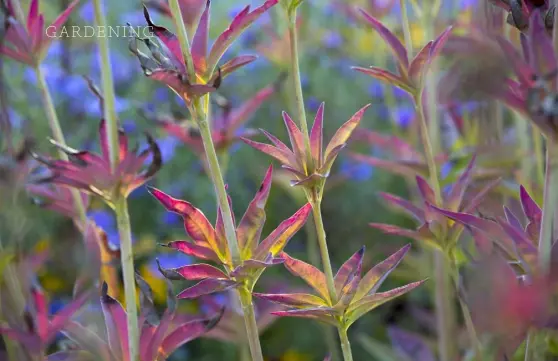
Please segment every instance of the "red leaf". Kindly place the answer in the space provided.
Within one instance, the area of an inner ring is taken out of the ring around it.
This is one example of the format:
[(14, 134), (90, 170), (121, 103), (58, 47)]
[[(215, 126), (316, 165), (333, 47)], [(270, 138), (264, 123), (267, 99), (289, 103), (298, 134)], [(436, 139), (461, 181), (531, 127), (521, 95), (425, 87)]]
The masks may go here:
[(324, 111), (324, 107), (325, 103), (323, 101), (319, 107), (315, 117), (310, 136), (310, 142), (312, 157), (317, 164), (314, 166), (318, 168), (323, 164), (323, 153), (322, 155), (323, 147), (323, 129)]
[(355, 128), (357, 127), (361, 120), (365, 112), (370, 106), (370, 104), (367, 104), (359, 110), (346, 122), (341, 126), (333, 136), (330, 141), (325, 151), (324, 156), (327, 159), (333, 151), (335, 149), (345, 144), (350, 137)]
[(254, 296), (263, 299), (276, 303), (284, 305), (291, 307), (300, 308), (309, 308), (327, 306), (327, 303), (321, 298), (311, 294), (298, 293), (282, 294), (268, 294), (254, 293)]
[(205, 295), (226, 290), (236, 286), (236, 282), (231, 280), (215, 279), (206, 279), (199, 282), (195, 285), (184, 290), (177, 295), (177, 299), (194, 299), (199, 297)]
[(337, 273), (334, 278), (335, 283), (336, 293), (339, 295), (342, 289), (347, 283), (355, 272), (362, 264), (365, 248), (364, 246), (349, 258), (339, 269)]
[(403, 90), (407, 92), (413, 94), (414, 90), (406, 81), (405, 79), (386, 70), (373, 66), (369, 68), (355, 67), (351, 68), (355, 70), (370, 76), (383, 82), (398, 87)]
[(299, 260), (293, 258), (284, 252), (282, 252), (281, 256), (285, 261), (285, 267), (294, 275), (301, 278), (310, 286), (317, 292), (318, 292), (323, 299), (331, 303), (330, 299), (325, 276), (322, 272), (315, 267), (309, 264)]

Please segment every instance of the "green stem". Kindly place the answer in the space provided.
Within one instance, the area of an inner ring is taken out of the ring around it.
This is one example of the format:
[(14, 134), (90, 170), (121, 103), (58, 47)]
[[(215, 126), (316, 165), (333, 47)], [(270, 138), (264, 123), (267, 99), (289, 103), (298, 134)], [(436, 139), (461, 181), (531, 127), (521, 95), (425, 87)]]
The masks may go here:
[(339, 336), (339, 337), (341, 341), (341, 345), (343, 356), (345, 361), (353, 361), (352, 353), (349, 338), (348, 340), (347, 330), (341, 326), (338, 328)]
[(452, 295), (452, 289), (450, 276), (451, 267), (445, 254), (441, 251), (437, 251), (434, 255), (435, 259), (435, 279), (436, 289), (435, 298), (437, 322), (439, 355), (441, 361), (452, 361), (456, 359), (455, 330), (455, 313)]
[(178, 37), (184, 59), (185, 60), (189, 78), (191, 82), (196, 82), (196, 77), (193, 59), (191, 54), (189, 41), (187, 32), (180, 8), (179, 0), (170, 0), (169, 5), (177, 32)]
[(554, 223), (558, 205), (558, 143), (552, 137), (547, 138), (545, 187), (544, 192), (543, 216), (539, 241), (539, 246), (540, 266), (543, 271), (548, 271), (550, 266), (552, 245), (554, 240), (553, 233)]
[(327, 243), (325, 230), (322, 217), (321, 208), (321, 201), (312, 201), (312, 207), (313, 217), (316, 228), (318, 241), (322, 263), (326, 279), (328, 290), (332, 304), (335, 304), (337, 301), (337, 297), (334, 282), (334, 278), (332, 268), (330, 261)]
[(543, 144), (543, 137), (541, 133), (536, 129), (532, 127), (531, 132), (533, 139), (533, 145), (535, 154), (536, 172), (536, 179), (540, 187), (544, 187), (545, 177), (544, 155)]
[[(120, 241), (121, 261), (123, 276), (128, 333), (129, 360), (134, 361), (139, 360), (139, 339), (138, 316), (134, 270), (131, 227), (126, 197), (117, 195), (113, 202), (116, 215)], [(113, 171), (118, 167), (119, 159), (119, 139), (116, 108), (115, 103), (115, 94), (109, 52), (108, 38), (104, 36), (97, 36), (100, 57), (104, 116), (107, 128), (107, 137), (111, 166)], [(106, 21), (101, 0), (93, 0), (95, 23), (99, 28), (106, 28)]]
[(128, 334), (129, 352), (131, 361), (137, 361), (139, 356), (138, 345), (139, 340), (138, 313), (136, 299), (136, 292), (132, 243), (131, 225), (129, 215), (127, 200), (125, 197), (120, 197), (114, 204), (120, 241), (121, 261), (124, 284), (124, 288), (127, 318)]
[(243, 287), (238, 290), (244, 317), (247, 337), (250, 348), (251, 355), (252, 357), (252, 361), (264, 361), (263, 357), (259, 338), (259, 334), (252, 299), (252, 295), (250, 291), (244, 287)]
[[(65, 139), (60, 124), (45, 78), (40, 66), (35, 68), (38, 87), (41, 93), (42, 100), (49, 123), (53, 138), (56, 142), (62, 145), (66, 145)], [(86, 209), (79, 191), (75, 189), (71, 189), (72, 200), (73, 200), (80, 224), (78, 226), (84, 230), (85, 230), (87, 217), (86, 213)], [(60, 159), (65, 161), (69, 160), (68, 155), (63, 151), (60, 148), (58, 152)]]
[(300, 126), (304, 136), (305, 144), (307, 153), (307, 157), (309, 157), (310, 147), (309, 134), (304, 104), (304, 100), (301, 81), (299, 61), (298, 42), (296, 19), (297, 19), (296, 10), (294, 10), (289, 16), (289, 36), (290, 40), (291, 64), (291, 71), (293, 79), (293, 83), (295, 99)]
[(196, 123), (198, 124), (203, 143), (208, 166), (209, 166), (210, 176), (215, 189), (218, 203), (223, 213), (223, 218), (226, 238), (231, 256), (233, 267), (238, 265), (242, 262), (236, 234), (235, 226), (233, 222), (232, 211), (230, 207), (222, 174), (212, 137), (206, 114), (203, 109), (200, 102), (196, 101), (193, 107), (193, 115)]
[(413, 56), (413, 49), (412, 38), (409, 24), (408, 12), (407, 14), (406, 0), (400, 0), (400, 4), (402, 20), (402, 23), (404, 38), (405, 47), (407, 52), (407, 59)]
[[(103, 108), (104, 116), (107, 126), (107, 141), (109, 145), (109, 150), (111, 165), (113, 170), (117, 167), (119, 160), (119, 143), (117, 117), (115, 103), (115, 93), (112, 74), (112, 70), (110, 62), (108, 36), (98, 36), (97, 41), (99, 49), (99, 58), (101, 66), (102, 93), (104, 98), (103, 103)], [(98, 28), (106, 28), (106, 21), (102, 6), (101, 0), (93, 0), (94, 7), (95, 23)]]

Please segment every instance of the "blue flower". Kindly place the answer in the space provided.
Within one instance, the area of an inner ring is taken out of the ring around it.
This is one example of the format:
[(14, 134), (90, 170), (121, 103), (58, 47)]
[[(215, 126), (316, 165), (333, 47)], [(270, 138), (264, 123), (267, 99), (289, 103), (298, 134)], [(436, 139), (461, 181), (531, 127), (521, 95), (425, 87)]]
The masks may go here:
[(112, 213), (106, 210), (93, 210), (89, 212), (88, 217), (94, 220), (97, 225), (105, 230), (112, 229), (116, 229), (116, 222), (114, 217)]
[(341, 173), (351, 179), (359, 182), (369, 180), (373, 173), (372, 167), (369, 165), (364, 163), (351, 161), (352, 160), (343, 160), (340, 167)]
[(128, 120), (124, 120), (122, 124), (122, 127), (125, 133), (131, 133), (136, 131), (137, 130), (137, 126), (134, 120), (126, 119)]
[[(118, 52), (110, 52), (110, 62), (114, 79), (116, 83), (122, 83), (130, 81), (134, 76), (136, 74), (135, 67), (131, 66), (132, 58), (124, 55)], [(92, 59), (92, 72), (98, 77), (100, 77), (100, 71), (99, 56), (98, 49), (95, 49)]]
[(371, 97), (376, 98), (382, 98), (384, 94), (384, 90), (382, 84), (378, 82), (373, 82), (369, 85), (368, 89), (368, 93)]
[(310, 110), (316, 112), (319, 107), (321, 103), (316, 97), (312, 96), (311, 95), (308, 99), (307, 103), (308, 107)]
[(326, 47), (330, 49), (335, 49), (341, 47), (343, 44), (343, 38), (339, 32), (329, 30), (322, 37), (322, 44)]
[(182, 223), (182, 217), (175, 213), (171, 212), (163, 212), (160, 217), (160, 223), (170, 226), (174, 226)]
[(415, 110), (410, 106), (401, 106), (396, 109), (395, 114), (395, 118), (396, 123), (399, 127), (404, 128), (408, 127), (411, 123), (415, 116)]
[(85, 5), (81, 6), (80, 11), (79, 11), (81, 19), (89, 23), (93, 23), (95, 19), (94, 18), (94, 9), (92, 1), (88, 1)]

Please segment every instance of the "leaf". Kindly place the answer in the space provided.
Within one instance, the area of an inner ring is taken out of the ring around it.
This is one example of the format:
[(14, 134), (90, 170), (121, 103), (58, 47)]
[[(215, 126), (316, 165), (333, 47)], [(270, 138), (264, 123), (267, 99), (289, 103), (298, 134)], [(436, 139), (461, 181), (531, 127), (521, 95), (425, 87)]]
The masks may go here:
[(334, 281), (336, 292), (339, 295), (342, 289), (347, 283), (355, 272), (362, 264), (365, 249), (364, 245), (363, 247), (349, 258), (339, 269), (337, 273), (334, 278)]
[(121, 304), (116, 300), (108, 295), (108, 287), (106, 283), (103, 283), (102, 288), (101, 305), (104, 317), (108, 341), (110, 348), (118, 360), (129, 361), (128, 346), (128, 339), (127, 316)]
[(243, 142), (259, 151), (260, 151), (271, 156), (279, 161), (284, 164), (291, 164), (291, 160), (288, 153), (274, 146), (267, 144), (254, 141), (250, 139), (243, 137), (239, 137)]
[(427, 168), (426, 164), (414, 161), (396, 160), (392, 161), (370, 156), (358, 154), (352, 153), (354, 154), (350, 154), (355, 160), (363, 162), (373, 166), (387, 170), (391, 173), (401, 175), (407, 177), (412, 177), (418, 174), (425, 176), (427, 175)]
[(382, 199), (390, 205), (397, 208), (414, 217), (417, 221), (424, 222), (425, 218), (423, 210), (415, 206), (410, 202), (406, 200), (396, 196), (388, 193), (380, 192)]
[(208, 319), (194, 320), (178, 326), (171, 333), (166, 336), (159, 349), (158, 355), (160, 356), (155, 359), (166, 359), (179, 347), (201, 336), (215, 327), (219, 322), (224, 312), (222, 311), (214, 317)]
[(48, 355), (46, 359), (48, 361), (92, 361), (96, 359), (89, 352), (83, 351), (63, 351), (57, 352), (53, 354)]
[(204, 74), (207, 68), (206, 58), (208, 50), (207, 48), (208, 44), (209, 29), (210, 23), (210, 12), (211, 2), (212, 1), (208, 0), (198, 23), (197, 28), (192, 41), (191, 51), (194, 64), (197, 72)]
[(181, 48), (178, 38), (171, 32), (165, 28), (157, 25), (152, 22), (151, 17), (148, 10), (144, 4), (143, 10), (145, 19), (148, 24), (150, 28), (165, 47), (169, 50), (172, 57), (173, 64), (179, 67), (179, 71), (185, 71), (186, 69), (184, 57)]
[(291, 257), (286, 252), (282, 252), (281, 256), (285, 261), (284, 265), (293, 275), (299, 277), (307, 283), (311, 287), (325, 300), (331, 303), (330, 299), (325, 276), (322, 272), (312, 265)]
[(432, 351), (419, 335), (404, 331), (395, 327), (390, 327), (388, 330), (388, 334), (394, 349), (403, 357), (416, 361), (437, 361)]
[(421, 49), (413, 59), (409, 67), (409, 76), (411, 80), (415, 86), (420, 87), (425, 73), (425, 67), (430, 59), (430, 55), (433, 44), (433, 41), (430, 41)]
[(283, 311), (275, 311), (270, 313), (273, 315), (283, 317), (293, 317), (313, 319), (319, 321), (336, 326), (338, 325), (334, 317), (335, 313), (334, 309), (327, 307), (319, 307), (315, 308), (298, 309)]
[(304, 141), (304, 136), (300, 130), (290, 116), (286, 112), (282, 112), (283, 119), (288, 133), (293, 152), (294, 152), (297, 162), (302, 166), (306, 159), (306, 149)]
[(463, 200), (465, 193), (471, 182), (472, 178), (472, 171), (475, 165), (476, 161), (476, 156), (473, 156), (467, 167), (457, 180), (453, 185), (449, 194), (446, 202), (445, 207), (453, 211), (458, 211)]
[(414, 90), (406, 81), (405, 79), (384, 69), (372, 66), (368, 68), (358, 67), (352, 67), (352, 69), (370, 76), (383, 82), (397, 87), (405, 91), (410, 94), (413, 94)]
[(261, 260), (265, 259), (270, 252), (275, 257), (282, 251), (294, 234), (299, 231), (305, 223), (312, 209), (312, 205), (308, 202), (292, 216), (283, 222), (267, 237), (258, 245), (254, 253), (254, 259)]
[(71, 318), (75, 314), (84, 306), (89, 299), (91, 291), (89, 290), (77, 296), (69, 303), (63, 308), (59, 311), (51, 318), (47, 336), (46, 337), (47, 341), (49, 342), (53, 341), (57, 334), (67, 325)]
[(323, 131), (324, 109), (325, 104), (326, 103), (322, 102), (319, 107), (317, 111), (311, 131), (310, 138), (310, 144), (312, 157), (317, 164), (315, 164), (315, 167), (320, 167), (323, 163)]
[(176, 296), (179, 299), (192, 299), (197, 298), (203, 295), (224, 291), (236, 286), (236, 282), (231, 280), (225, 279), (204, 279), (195, 285), (184, 290)]
[(408, 69), (409, 65), (408, 55), (406, 50), (404, 46), (398, 38), (378, 20), (366, 12), (362, 9), (358, 9), (364, 18), (379, 34), (389, 46), (403, 69)]
[(358, 301), (364, 297), (375, 293), (390, 273), (397, 267), (409, 250), (412, 245), (408, 244), (380, 263), (375, 266), (364, 275), (354, 296), (354, 302)]
[(323, 307), (328, 306), (327, 302), (321, 298), (317, 296), (310, 294), (299, 293), (279, 294), (270, 294), (254, 293), (254, 296), (263, 299), (290, 307), (299, 308), (306, 308)]
[(432, 204), (436, 204), (436, 198), (433, 190), (425, 179), (420, 176), (416, 176), (416, 180), (419, 192), (421, 196), (423, 201)]
[(352, 303), (349, 307), (345, 315), (346, 325), (350, 325), (365, 314), (385, 303), (390, 301), (410, 291), (424, 283), (426, 281), (419, 281), (417, 282), (411, 283), (401, 287), (396, 288), (386, 292), (372, 294)]
[(148, 191), (169, 211), (179, 214), (184, 218), (184, 223), (185, 229), (189, 236), (198, 244), (208, 244), (218, 256), (221, 261), (226, 262), (227, 258), (226, 244), (218, 243), (215, 230), (205, 216), (202, 211), (196, 208), (190, 203), (186, 201), (176, 199), (153, 187), (148, 187)]
[(267, 171), (265, 176), (258, 191), (250, 203), (237, 228), (237, 233), (238, 243), (244, 260), (250, 258), (253, 252), (257, 247), (266, 218), (265, 208), (270, 191), (273, 172), (272, 166), (270, 166)]
[(383, 233), (391, 235), (396, 235), (405, 237), (413, 239), (419, 241), (431, 241), (434, 237), (429, 231), (428, 234), (423, 234), (419, 231), (422, 229), (416, 230), (411, 230), (402, 228), (398, 226), (388, 224), (374, 223), (368, 223), (372, 227), (381, 230)]
[[(233, 58), (225, 63), (220, 67), (221, 77), (223, 78), (235, 71), (257, 60), (257, 56), (251, 55), (242, 55)], [(217, 73), (214, 77), (219, 75)]]
[(194, 244), (188, 241), (174, 241), (167, 244), (160, 244), (162, 246), (174, 249), (179, 251), (187, 255), (193, 256), (199, 258), (213, 261), (218, 263), (219, 259), (213, 250), (208, 247)]
[(228, 276), (219, 269), (213, 266), (206, 264), (193, 264), (175, 268), (168, 269), (164, 270), (174, 272), (182, 276), (184, 279), (189, 280), (217, 279), (228, 279)]
[(212, 47), (208, 56), (207, 63), (208, 70), (214, 69), (218, 62), (235, 39), (248, 27), (270, 8), (278, 3), (278, 0), (267, 0), (263, 5), (250, 12), (250, 7), (248, 6), (235, 16), (228, 28), (217, 38)]
[(323, 156), (327, 159), (334, 149), (340, 146), (345, 144), (350, 137), (355, 128), (357, 127), (361, 120), (365, 112), (370, 106), (370, 104), (367, 104), (358, 111), (346, 122), (341, 126), (333, 136), (328, 145)]

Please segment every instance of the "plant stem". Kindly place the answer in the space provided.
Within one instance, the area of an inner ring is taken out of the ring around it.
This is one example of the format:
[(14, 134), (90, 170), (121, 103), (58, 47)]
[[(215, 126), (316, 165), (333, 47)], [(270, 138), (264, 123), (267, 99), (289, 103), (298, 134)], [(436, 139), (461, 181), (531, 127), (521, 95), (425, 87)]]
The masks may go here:
[(250, 291), (244, 287), (238, 289), (240, 299), (244, 317), (247, 337), (250, 348), (251, 355), (252, 357), (252, 361), (264, 361), (263, 357), (259, 338), (259, 334), (252, 299), (252, 295)]
[(531, 131), (533, 139), (533, 146), (535, 155), (536, 171), (536, 176), (535, 178), (538, 182), (538, 186), (544, 187), (545, 177), (544, 153), (543, 146), (543, 137), (541, 133), (535, 128), (531, 127)]
[(127, 318), (129, 352), (131, 361), (137, 361), (139, 356), (138, 346), (139, 338), (139, 331), (138, 324), (135, 281), (131, 226), (129, 216), (127, 201), (126, 197), (120, 197), (115, 203), (115, 210), (117, 221), (118, 231), (120, 239), (121, 262), (124, 282), (124, 288)]
[[(138, 313), (136, 301), (136, 292), (131, 227), (126, 196), (117, 195), (113, 202), (116, 215), (120, 242), (121, 259), (126, 305), (126, 313), (128, 332), (129, 360), (134, 361), (139, 360), (139, 340)], [(107, 128), (107, 140), (112, 171), (115, 171), (119, 164), (119, 139), (117, 119), (115, 104), (115, 93), (110, 60), (108, 38), (104, 36), (97, 36), (101, 72), (104, 116)], [(99, 28), (106, 28), (106, 20), (102, 7), (101, 0), (93, 0), (95, 23)]]
[(404, 38), (405, 47), (407, 52), (407, 59), (413, 56), (413, 49), (412, 38), (410, 29), (408, 16), (406, 4), (406, 0), (400, 0), (400, 4), (402, 20), (402, 23)]
[(238, 265), (242, 262), (236, 234), (235, 226), (233, 222), (232, 211), (230, 207), (221, 170), (211, 134), (211, 130), (207, 121), (207, 116), (203, 109), (200, 102), (196, 101), (193, 107), (193, 116), (196, 123), (198, 124), (203, 143), (211, 179), (215, 189), (218, 203), (222, 211), (226, 238), (231, 256), (233, 267)]
[(289, 34), (291, 58), (291, 75), (293, 79), (293, 83), (295, 99), (300, 126), (304, 136), (307, 156), (310, 160), (309, 154), (310, 150), (309, 134), (305, 110), (304, 104), (304, 100), (301, 81), (299, 61), (298, 42), (297, 28), (296, 19), (297, 19), (296, 10), (294, 10), (289, 16)]
[(543, 216), (539, 241), (539, 252), (541, 269), (545, 272), (549, 270), (551, 259), (551, 250), (554, 239), (553, 234), (554, 223), (558, 205), (558, 144), (554, 138), (547, 137), (545, 188), (544, 191)]
[(182, 15), (182, 13), (180, 9), (179, 0), (170, 0), (169, 5), (177, 32), (178, 37), (181, 48), (186, 65), (188, 74), (190, 81), (194, 82), (196, 79), (194, 64), (190, 49), (190, 45), (186, 28)]
[(327, 285), (332, 304), (335, 304), (337, 301), (337, 297), (334, 282), (334, 278), (332, 268), (330, 261), (326, 238), (326, 235), (321, 212), (321, 201), (312, 201), (312, 207), (313, 217), (316, 228), (318, 241), (322, 262), (323, 267), (326, 278)]
[(341, 341), (341, 345), (343, 356), (345, 361), (353, 361), (352, 353), (349, 338), (348, 340), (347, 330), (341, 326), (339, 327), (338, 328), (339, 336)]
[[(98, 36), (97, 41), (99, 49), (99, 60), (101, 71), (103, 102), (103, 106), (104, 116), (107, 126), (109, 150), (111, 165), (113, 170), (117, 167), (119, 160), (119, 143), (117, 119), (115, 104), (115, 94), (112, 74), (112, 70), (110, 62), (109, 51), (108, 37), (104, 36)], [(101, 0), (93, 0), (95, 20), (96, 26), (100, 28), (106, 28), (106, 19), (102, 7)]]
[[(435, 261), (435, 277), (436, 287), (435, 292), (437, 325), (438, 337), (438, 348), (441, 361), (451, 361), (455, 359), (457, 349), (455, 345), (455, 316), (451, 285), (451, 264), (449, 264), (447, 255), (441, 251), (436, 251), (434, 255)], [(434, 155), (434, 151), (430, 139), (430, 133), (425, 119), (422, 101), (422, 96), (419, 95), (414, 98), (415, 102), (415, 108), (417, 112), (422, 142), (425, 150), (425, 156), (429, 171), (430, 178), (430, 182), (435, 194), (437, 204), (442, 206), (442, 197)], [(432, 108), (431, 113), (437, 110)]]
[[(53, 138), (56, 142), (62, 145), (66, 145), (65, 139), (60, 124), (45, 78), (39, 65), (35, 69), (38, 87), (41, 93), (42, 100), (49, 123)], [(87, 218), (85, 205), (84, 205), (83, 200), (79, 191), (75, 189), (71, 189), (71, 193), (74, 206), (78, 216), (79, 224), (83, 231), (85, 231)], [(58, 152), (60, 159), (65, 161), (69, 160), (68, 155), (63, 151), (60, 148)]]

